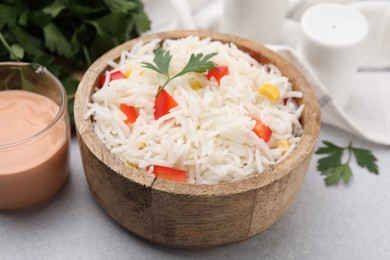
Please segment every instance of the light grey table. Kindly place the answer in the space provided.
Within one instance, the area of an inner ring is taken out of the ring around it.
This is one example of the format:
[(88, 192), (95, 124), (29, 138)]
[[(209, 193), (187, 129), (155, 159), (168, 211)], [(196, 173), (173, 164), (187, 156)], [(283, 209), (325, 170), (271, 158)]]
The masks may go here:
[(95, 201), (89, 191), (82, 167), (77, 141), (74, 137), (71, 146), (71, 177), (58, 195), (48, 203), (38, 208), (19, 211), (0, 211), (0, 259), (160, 259), (370, 259), (390, 259), (390, 148), (365, 142), (338, 129), (324, 125), (321, 131), (320, 141), (324, 139), (346, 146), (351, 139), (356, 146), (372, 149), (378, 158), (380, 167), (380, 176), (375, 176), (353, 165), (354, 178), (349, 186), (342, 185), (328, 188), (324, 185), (322, 178), (316, 169), (317, 155), (313, 159), (298, 198), (284, 217), (269, 229), (247, 241), (219, 248), (203, 250), (185, 250), (162, 247), (146, 241), (125, 230), (105, 214)]

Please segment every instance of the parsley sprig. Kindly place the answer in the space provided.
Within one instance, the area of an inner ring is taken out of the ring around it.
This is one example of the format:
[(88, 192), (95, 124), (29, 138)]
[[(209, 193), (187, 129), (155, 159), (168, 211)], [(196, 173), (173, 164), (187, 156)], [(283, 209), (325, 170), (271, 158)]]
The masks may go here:
[[(379, 174), (378, 166), (376, 163), (377, 159), (371, 151), (364, 149), (353, 147), (351, 142), (347, 147), (341, 147), (334, 144), (328, 141), (323, 141), (324, 147), (319, 147), (315, 153), (317, 154), (328, 155), (318, 160), (317, 168), (325, 177), (324, 181), (327, 186), (337, 185), (342, 179), (346, 185), (350, 180), (353, 174), (350, 165), (353, 155), (355, 158), (357, 163), (360, 167), (365, 168), (370, 172), (375, 174)], [(347, 153), (347, 158), (345, 162), (342, 162), (343, 156), (346, 151)]]
[(192, 54), (188, 62), (181, 71), (173, 76), (169, 76), (169, 66), (172, 56), (169, 51), (164, 51), (161, 47), (156, 50), (154, 60), (153, 59), (154, 64), (147, 62), (143, 62), (143, 67), (150, 69), (159, 73), (166, 76), (167, 78), (163, 85), (159, 89), (156, 94), (156, 98), (160, 93), (166, 86), (169, 82), (178, 77), (190, 72), (203, 73), (214, 68), (215, 68), (215, 64), (209, 60), (218, 53), (213, 53), (205, 55), (201, 53), (197, 54)]

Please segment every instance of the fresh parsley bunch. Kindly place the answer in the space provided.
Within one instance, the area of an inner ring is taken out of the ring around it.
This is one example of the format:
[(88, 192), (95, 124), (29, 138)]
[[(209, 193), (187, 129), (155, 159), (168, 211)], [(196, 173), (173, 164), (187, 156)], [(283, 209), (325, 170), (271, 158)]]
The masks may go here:
[[(79, 69), (84, 70), (97, 58), (110, 49), (128, 40), (136, 37), (150, 28), (150, 22), (143, 9), (143, 3), (139, 0), (49, 0), (39, 1), (17, 0), (0, 0), (0, 61), (22, 61), (38, 63), (46, 67), (62, 81), (71, 97), (79, 82), (70, 76), (71, 72)], [(70, 104), (70, 108), (74, 107)]]

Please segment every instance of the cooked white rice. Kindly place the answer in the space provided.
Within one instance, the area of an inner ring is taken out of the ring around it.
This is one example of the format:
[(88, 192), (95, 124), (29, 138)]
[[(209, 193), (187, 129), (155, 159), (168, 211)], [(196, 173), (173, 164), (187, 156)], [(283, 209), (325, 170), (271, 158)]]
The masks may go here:
[[(159, 38), (145, 44), (139, 43), (130, 50), (122, 52), (119, 63), (108, 62), (113, 69), (105, 74), (120, 70), (124, 73), (131, 68), (132, 72), (129, 78), (107, 82), (92, 95), (92, 100), (85, 118), (93, 117), (93, 123), (96, 133), (102, 142), (115, 154), (128, 163), (137, 164), (139, 169), (144, 170), (150, 165), (160, 165), (187, 171), (188, 183), (210, 184), (235, 181), (254, 174), (260, 174), (288, 156), (297, 144), (303, 131), (299, 119), (303, 109), (303, 105), (299, 107), (293, 99), (302, 97), (302, 92), (293, 91), (290, 83), (275, 66), (260, 64), (247, 54), (238, 49), (234, 44), (226, 44), (196, 37), (189, 37), (177, 40), (165, 40), (162, 44), (163, 49), (170, 51), (172, 56), (170, 67), (170, 75), (178, 73), (188, 61), (191, 54), (201, 53), (205, 54), (219, 52), (211, 60), (218, 65), (228, 66), (230, 74), (222, 78), (220, 85), (214, 80), (208, 80), (202, 75), (195, 73), (186, 74), (171, 81), (165, 89), (179, 104), (168, 113), (157, 120), (154, 119), (154, 99), (158, 86), (163, 84), (166, 79), (163, 75), (142, 67), (142, 61), (153, 62), (154, 52), (161, 44)], [(258, 87), (265, 83), (269, 83), (277, 87), (280, 93), (280, 100), (275, 104), (259, 94)], [(252, 118), (258, 119), (270, 127), (273, 133), (270, 141), (266, 143), (252, 131), (255, 122)], [(126, 125), (123, 121), (127, 117), (118, 109), (121, 102), (133, 106), (138, 110), (139, 116), (133, 124)], [(275, 148), (278, 139), (287, 139), (291, 145), (282, 156), (282, 148)], [(188, 83), (196, 79), (205, 86), (198, 90), (193, 90)], [(285, 106), (283, 99), (288, 99)]]

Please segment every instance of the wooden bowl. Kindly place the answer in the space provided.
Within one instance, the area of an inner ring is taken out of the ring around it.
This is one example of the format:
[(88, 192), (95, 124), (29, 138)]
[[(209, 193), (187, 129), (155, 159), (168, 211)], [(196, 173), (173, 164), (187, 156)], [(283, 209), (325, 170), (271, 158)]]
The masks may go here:
[[(320, 109), (312, 89), (299, 71), (279, 55), (261, 45), (251, 41), (230, 35), (206, 31), (186, 31), (166, 32), (143, 36), (123, 44), (111, 50), (95, 62), (85, 74), (78, 88), (75, 100), (75, 121), (84, 169), (90, 189), (103, 209), (117, 222), (135, 234), (156, 243), (174, 247), (193, 248), (215, 247), (247, 239), (261, 232), (280, 219), (290, 206), (298, 192), (308, 168), (320, 129)], [(208, 37), (223, 42), (233, 42), (241, 49), (262, 63), (271, 63), (278, 67), (284, 76), (288, 77), (295, 90), (303, 91), (303, 98), (296, 101), (305, 105), (301, 120), (304, 130), (301, 140), (293, 152), (283, 161), (262, 174), (231, 183), (208, 185), (178, 183), (141, 173), (118, 158), (107, 149), (95, 134), (91, 120), (83, 119), (94, 88), (98, 85), (98, 81), (108, 67), (106, 61), (119, 59), (122, 50), (129, 50), (139, 41), (147, 42), (157, 37), (161, 39), (176, 39), (191, 35), (196, 35), (202, 38)]]

